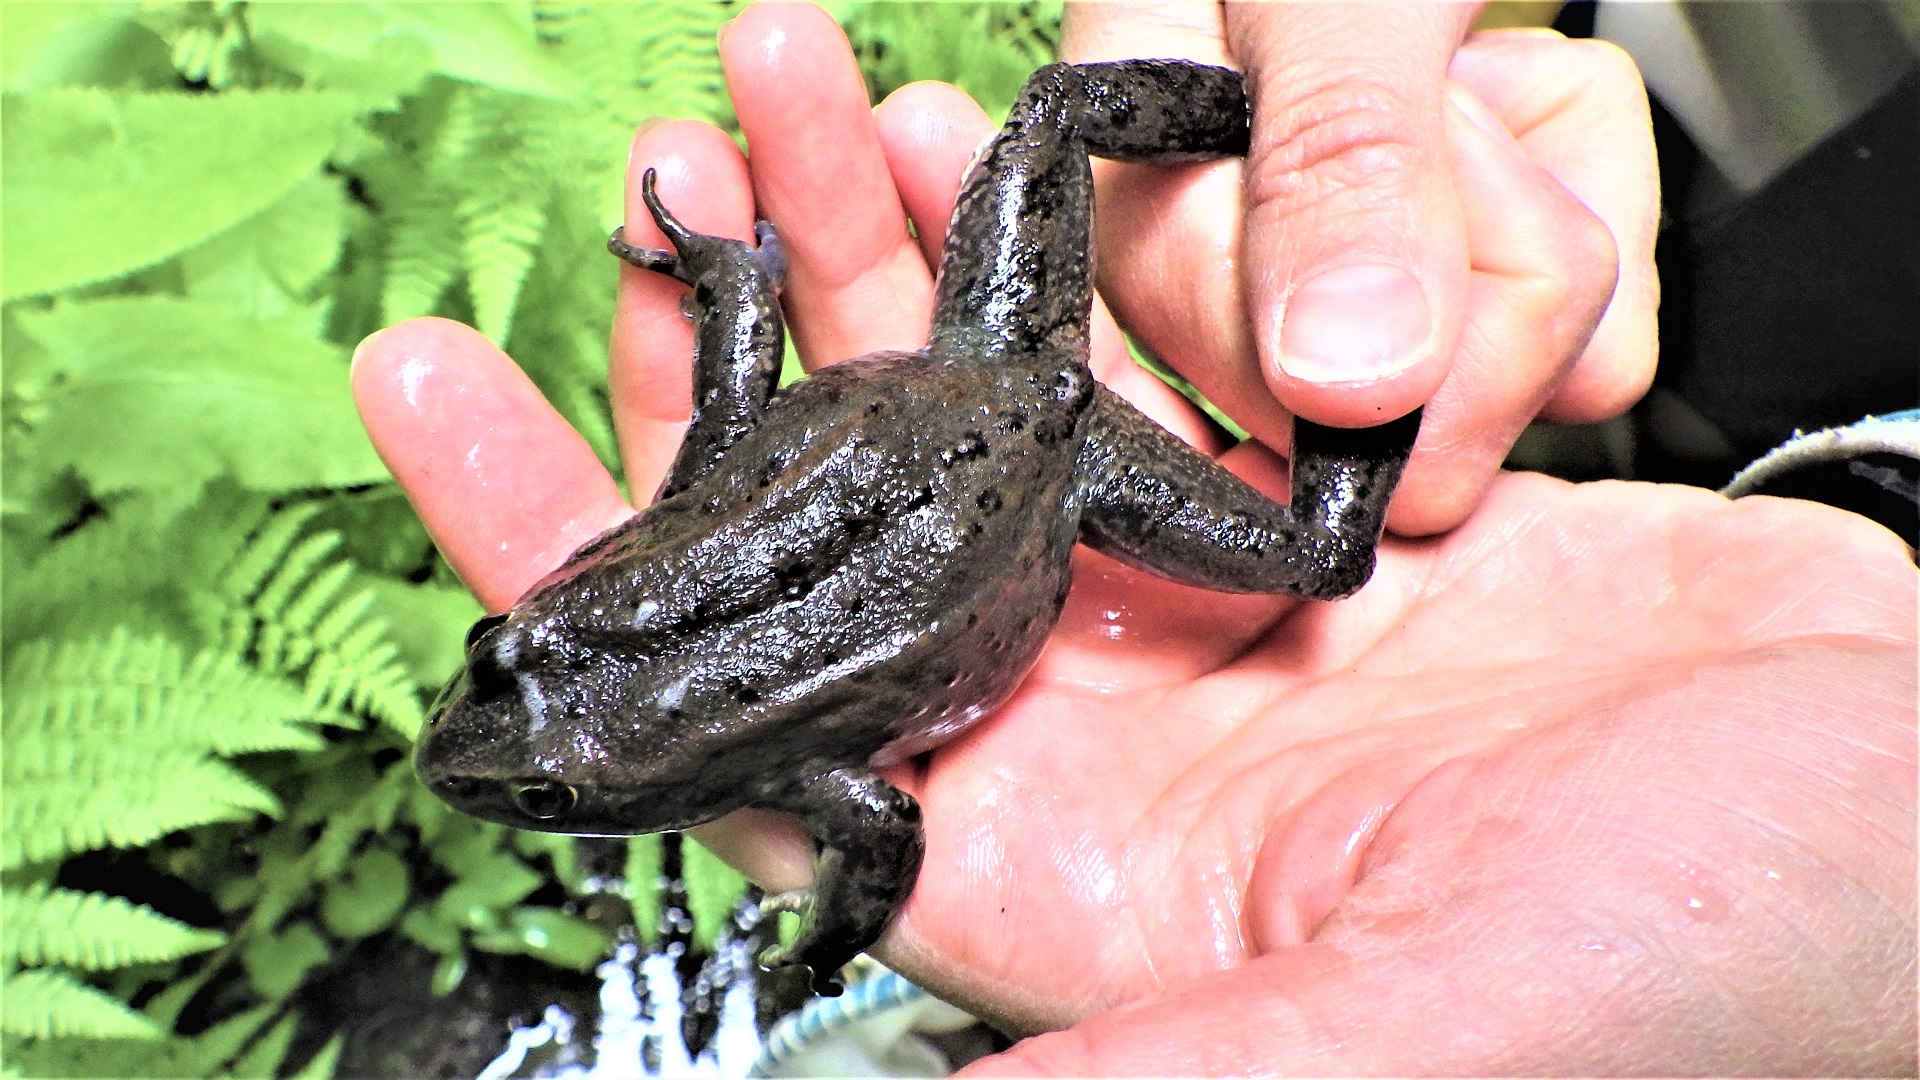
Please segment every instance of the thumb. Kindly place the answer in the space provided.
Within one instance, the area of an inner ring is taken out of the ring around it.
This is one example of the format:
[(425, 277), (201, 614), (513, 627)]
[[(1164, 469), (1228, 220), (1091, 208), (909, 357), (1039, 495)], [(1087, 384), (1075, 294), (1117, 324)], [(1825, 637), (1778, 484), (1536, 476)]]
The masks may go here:
[(1353, 427), (1384, 422), (1423, 404), (1444, 380), (1464, 321), (1470, 268), (1464, 219), (1449, 173), (1443, 121), (1447, 66), (1472, 21), (1476, 4), (1345, 5), (1229, 4), (1225, 23), (1231, 50), (1248, 75), (1255, 124), (1245, 180), (1246, 215), (1240, 262), (1262, 372), (1274, 393), (1289, 409), (1322, 423)]

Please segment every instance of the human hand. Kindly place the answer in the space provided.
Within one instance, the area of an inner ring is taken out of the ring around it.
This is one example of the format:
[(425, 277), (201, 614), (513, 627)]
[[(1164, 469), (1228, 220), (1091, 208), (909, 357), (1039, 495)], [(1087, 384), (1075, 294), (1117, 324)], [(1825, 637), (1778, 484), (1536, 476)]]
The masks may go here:
[[(1704, 492), (1509, 477), (1471, 526), (1442, 541), (1388, 543), (1374, 585), (1339, 606), (1199, 593), (1133, 574), (1086, 552), (1062, 628), (1017, 697), (969, 736), (892, 777), (923, 802), (929, 850), (918, 888), (878, 951), (926, 986), (1023, 1030), (1074, 1026), (1024, 1045), (1004, 1065), (1018, 1071), (1451, 1070), (1574, 1061), (1709, 1070), (1742, 1054), (1790, 1070), (1832, 1049), (1833, 1068), (1866, 1068), (1911, 1045), (1912, 741), (1913, 575), (1897, 540), (1859, 519), (1794, 502), (1727, 503)], [(989, 123), (948, 88), (912, 87), (870, 114), (837, 29), (807, 7), (749, 8), (722, 43), (730, 84), (754, 154), (752, 175), (724, 135), (696, 124), (660, 124), (636, 139), (632, 168), (659, 168), (661, 199), (694, 228), (747, 237), (755, 198), (780, 229), (793, 264), (785, 303), (810, 363), (924, 340), (933, 248), (963, 162)], [(370, 338), (355, 360), (355, 390), (376, 442), (453, 565), (492, 611), (504, 608), (577, 546), (632, 513), (601, 466), (505, 356), (465, 327), (423, 319)], [(617, 429), (632, 490), (650, 491), (670, 459), (688, 408), (690, 337), (672, 282), (625, 273), (611, 359)], [(805, 882), (811, 847), (790, 822), (746, 812), (704, 829), (702, 838), (775, 890)], [(1108, 324), (1096, 359), (1104, 375), (1180, 429), (1205, 431), (1159, 383), (1134, 375)], [(1267, 491), (1280, 490), (1278, 460), (1251, 444), (1225, 460)], [(627, 227), (636, 244), (659, 244), (634, 195)], [(1803, 715), (1808, 686), (1835, 689), (1829, 712)], [(925, 224), (909, 238), (900, 207)]]
[[(1658, 181), (1645, 91), (1630, 58), (1606, 42), (1569, 40), (1543, 29), (1466, 34), (1479, 4), (1223, 4), (1170, 0), (1166, 2), (1070, 4), (1062, 58), (1079, 61), (1175, 56), (1245, 69), (1255, 108), (1250, 158), (1173, 171), (1100, 162), (1100, 288), (1128, 328), (1257, 438), (1284, 447), (1292, 414), (1346, 427), (1379, 422), (1427, 401), (1421, 439), (1396, 498), (1388, 527), (1404, 536), (1433, 533), (1457, 526), (1478, 503), (1523, 427), (1534, 418), (1587, 423), (1619, 414), (1645, 391), (1654, 370), (1658, 284), (1652, 260), (1658, 210)], [(1311, 289), (1304, 284), (1327, 268), (1341, 271)]]

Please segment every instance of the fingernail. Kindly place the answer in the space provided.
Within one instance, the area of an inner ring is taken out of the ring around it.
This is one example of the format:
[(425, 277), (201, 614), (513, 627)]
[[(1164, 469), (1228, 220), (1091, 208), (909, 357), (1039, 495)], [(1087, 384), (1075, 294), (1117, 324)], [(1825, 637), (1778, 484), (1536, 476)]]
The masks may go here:
[(1318, 383), (1352, 382), (1379, 379), (1409, 367), (1430, 334), (1431, 312), (1420, 284), (1402, 268), (1380, 262), (1342, 266), (1313, 275), (1297, 287), (1283, 308), (1279, 339), (1279, 367), (1292, 378)]

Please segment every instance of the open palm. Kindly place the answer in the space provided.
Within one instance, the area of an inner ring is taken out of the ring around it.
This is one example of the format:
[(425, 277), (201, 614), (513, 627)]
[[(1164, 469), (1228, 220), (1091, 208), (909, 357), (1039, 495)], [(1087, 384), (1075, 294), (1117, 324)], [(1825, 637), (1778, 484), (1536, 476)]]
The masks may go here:
[[(1642, 485), (1571, 485), (1519, 474), (1502, 478), (1467, 526), (1439, 540), (1387, 542), (1374, 581), (1338, 605), (1213, 594), (1160, 582), (1082, 550), (1061, 627), (1015, 699), (959, 741), (889, 775), (923, 802), (929, 846), (918, 887), (880, 952), (929, 988), (1021, 1030), (1060, 1029), (980, 1067), (1014, 1072), (1867, 1071), (1910, 1065), (1914, 1042), (1915, 570), (1902, 543), (1869, 521), (1813, 505)], [(779, 227), (794, 265), (784, 303), (809, 364), (924, 342), (938, 234), (967, 154), (991, 125), (949, 88), (912, 86), (870, 115), (838, 33), (800, 8), (750, 8), (721, 45), (753, 167), (713, 128), (673, 122), (643, 132), (629, 164), (659, 169), (662, 199), (694, 229), (748, 237), (755, 208)], [(463, 326), (421, 319), (371, 338), (356, 358), (355, 390), (375, 441), (453, 565), (490, 609), (502, 610), (581, 543), (633, 513), (608, 474), (505, 356)], [(691, 336), (674, 282), (625, 273), (609, 371), (625, 471), (634, 493), (651, 491), (672, 457), (688, 411)], [(803, 883), (810, 849), (793, 823), (746, 811), (707, 829), (702, 838), (776, 889)], [(1096, 335), (1096, 371), (1168, 426), (1207, 447), (1211, 431), (1179, 398), (1132, 367), (1106, 319)], [(1223, 459), (1257, 486), (1284, 491), (1284, 464), (1251, 443)], [(636, 243), (661, 243), (633, 198), (627, 228)]]

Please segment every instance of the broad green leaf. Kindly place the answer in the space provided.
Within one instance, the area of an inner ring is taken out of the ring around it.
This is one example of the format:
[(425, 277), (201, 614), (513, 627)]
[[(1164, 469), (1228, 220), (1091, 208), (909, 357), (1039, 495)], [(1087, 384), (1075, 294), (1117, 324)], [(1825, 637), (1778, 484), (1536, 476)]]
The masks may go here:
[(575, 92), (573, 77), (542, 50), (526, 3), (402, 3), (264, 4), (250, 7), (250, 25), (270, 52), (300, 71), (330, 83), (342, 84), (342, 76), (353, 70), (360, 80), (370, 79), (375, 65), (399, 73), (420, 62), (445, 76), (513, 92), (562, 99)]
[(57, 971), (38, 969), (8, 974), (0, 984), (0, 998), (5, 1000), (5, 1009), (0, 1011), (0, 1030), (9, 1035), (39, 1038), (71, 1036), (162, 1039), (165, 1033), (148, 1018), (136, 1012), (117, 999)]
[(192, 1071), (187, 1075), (214, 1076), (276, 1012), (276, 1005), (268, 1004), (254, 1007), (219, 1022), (190, 1041), (183, 1056)]
[(682, 839), (682, 875), (686, 885), (688, 913), (693, 919), (695, 936), (709, 951), (715, 947), (719, 936), (748, 885), (743, 876), (696, 842), (687, 843)]
[(417, 907), (407, 912), (400, 924), (401, 933), (421, 946), (437, 953), (451, 954), (460, 949), (462, 927), (435, 915), (429, 908)]
[(612, 934), (596, 924), (548, 907), (527, 906), (514, 909), (500, 928), (475, 934), (471, 942), (475, 948), (496, 953), (522, 953), (535, 956), (557, 966), (585, 970), (605, 957), (612, 942)]
[(499, 852), (490, 858), (475, 864), (441, 895), (434, 908), (435, 915), (470, 928), (481, 928), (497, 925), (501, 911), (523, 899), (544, 884), (546, 879), (509, 854)]
[(317, 281), (337, 260), (344, 229), (345, 197), (338, 179), (316, 173), (300, 180), (286, 195), (256, 215), (183, 254), (181, 263), (190, 299), (218, 303), (262, 321), (299, 315), (302, 329), (317, 336), (323, 331), (320, 309), (308, 301)]
[(442, 956), (436, 966), (430, 981), (430, 990), (435, 997), (444, 997), (452, 993), (462, 982), (469, 966), (469, 955), (465, 948)]
[(218, 476), (231, 475), (244, 487), (267, 492), (368, 483), (387, 475), (358, 421), (349, 390), (347, 366), (338, 349), (274, 324), (252, 320), (221, 306), (149, 296), (64, 304), (44, 313), (18, 313), (24, 331), (47, 348), (47, 363), (67, 376), (55, 387), (51, 372), (8, 372), (10, 381), (47, 380), (25, 389), (41, 394), (45, 415), (24, 438), (23, 456), (42, 469), (74, 468), (100, 493), (140, 489), (190, 490)]
[(63, 86), (160, 86), (175, 78), (165, 43), (134, 20), (139, 6), (134, 3), (89, 3), (16, 3), (0, 5), (0, 71), (4, 75), (4, 90), (9, 93)]
[(331, 955), (326, 942), (309, 922), (297, 922), (278, 935), (259, 935), (249, 940), (241, 952), (242, 962), (255, 989), (268, 1000), (277, 1000), (292, 992), (311, 969), (327, 961)]
[(7, 142), (0, 182), (8, 219), (0, 259), (7, 271), (0, 292), (9, 298), (47, 293), (118, 276), (169, 257), (261, 211), (321, 165), (357, 104), (346, 94), (268, 90), (211, 94), (125, 93), (64, 88), (7, 97), (0, 106)]
[(259, 1039), (234, 1061), (228, 1074), (237, 1080), (272, 1080), (289, 1049), (297, 1028), (299, 1017), (287, 1014), (265, 1036)]
[(349, 864), (345, 875), (328, 883), (320, 903), (320, 916), (325, 927), (336, 936), (351, 939), (364, 937), (384, 929), (398, 917), (408, 898), (408, 876), (405, 864), (396, 854), (383, 848), (373, 847), (363, 852)]
[(39, 886), (0, 892), (0, 956), (8, 966), (54, 964), (91, 970), (114, 968), (133, 963), (168, 960), (217, 947), (227, 939), (223, 933), (195, 928), (113, 895)]

